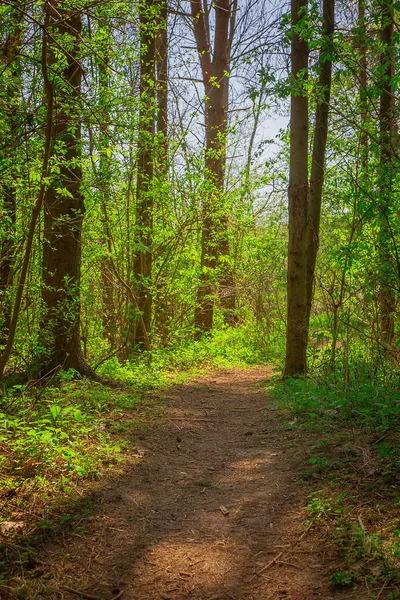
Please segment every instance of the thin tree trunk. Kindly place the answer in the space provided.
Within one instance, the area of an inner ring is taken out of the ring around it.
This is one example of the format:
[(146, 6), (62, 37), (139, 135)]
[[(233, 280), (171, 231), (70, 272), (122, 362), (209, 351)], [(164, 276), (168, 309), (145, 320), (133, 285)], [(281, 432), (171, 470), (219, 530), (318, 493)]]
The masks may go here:
[[(156, 0), (148, 4), (141, 3), (140, 10), (140, 109), (137, 154), (136, 209), (136, 250), (134, 264), (135, 295), (137, 300), (137, 307), (131, 306), (135, 316), (130, 343), (131, 349), (143, 349), (150, 336), (152, 309), (152, 297), (151, 282), (153, 257), (152, 248), (153, 220), (153, 191), (152, 187), (154, 172), (154, 140), (155, 126), (154, 113), (156, 104), (155, 89), (155, 45), (156, 29), (154, 23)], [(137, 315), (138, 310), (141, 316)]]
[(368, 174), (369, 144), (367, 126), (367, 113), (368, 109), (367, 86), (368, 69), (367, 58), (367, 39), (365, 5), (365, 0), (358, 0), (358, 21), (357, 25), (359, 32), (358, 40), (359, 42), (359, 63), (360, 67), (359, 84), (359, 91), (361, 112), (360, 117), (361, 124), (360, 147), (360, 160), (364, 179)]
[(389, 1), (382, 4), (381, 13), (381, 41), (382, 45), (381, 66), (382, 78), (380, 83), (381, 91), (379, 112), (380, 134), (380, 168), (379, 172), (380, 198), (380, 203), (379, 207), (380, 217), (378, 240), (380, 259), (380, 273), (379, 300), (382, 338), (389, 348), (393, 349), (394, 343), (394, 317), (396, 306), (396, 300), (394, 292), (395, 285), (392, 273), (393, 269), (390, 242), (390, 229), (388, 221), (391, 214), (393, 177), (392, 173), (393, 165), (393, 152), (392, 148), (395, 126), (395, 110), (392, 89), (392, 84), (394, 73), (394, 46), (393, 35), (394, 31), (393, 2)]
[[(230, 10), (229, 19), (228, 36), (225, 53), (226, 59), (226, 66), (222, 75), (225, 79), (225, 84), (223, 87), (223, 98), (224, 120), (225, 131), (222, 139), (225, 145), (223, 156), (224, 161), (223, 170), (223, 176), (221, 196), (222, 196), (221, 209), (222, 210), (220, 240), (217, 257), (218, 261), (217, 270), (219, 299), (224, 321), (229, 325), (234, 327), (237, 323), (236, 300), (236, 287), (234, 271), (234, 266), (231, 262), (230, 257), (229, 220), (226, 207), (223, 199), (226, 164), (226, 146), (227, 142), (226, 135), (228, 123), (230, 62), (231, 51), (236, 29), (237, 0), (233, 0), (229, 5)], [(225, 26), (219, 32), (216, 28), (216, 40), (225, 30)], [(214, 60), (218, 54), (215, 49), (214, 56)]]
[(162, 182), (168, 179), (168, 28), (167, 0), (159, 0), (160, 4), (160, 11), (156, 41), (156, 70), (157, 110), (157, 162), (156, 160), (157, 173)]
[(43, 32), (42, 45), (41, 63), (44, 82), (44, 88), (47, 105), (47, 110), (45, 128), (45, 141), (42, 165), (41, 182), (38, 195), (32, 210), (26, 241), (25, 250), (10, 322), (8, 335), (4, 350), (0, 357), (0, 379), (3, 379), (4, 371), (10, 357), (13, 348), (21, 306), (22, 298), (25, 287), (37, 222), (41, 211), (44, 199), (47, 182), (49, 175), (49, 166), (52, 153), (52, 135), (54, 103), (54, 90), (48, 74), (48, 39), (49, 13), (46, 9)]
[[(365, 186), (367, 183), (369, 152), (369, 143), (367, 127), (368, 98), (367, 95), (367, 55), (365, 5), (365, 0), (358, 0), (358, 13), (357, 32), (355, 39), (359, 52), (359, 77), (358, 81), (360, 108), (360, 125), (359, 148), (356, 175), (357, 186), (360, 182)], [(330, 365), (335, 368), (338, 338), (339, 312), (342, 310), (346, 286), (346, 277), (350, 255), (350, 249), (358, 226), (357, 219), (357, 196), (353, 195), (353, 209), (352, 222), (349, 234), (349, 238), (347, 245), (349, 251), (346, 253), (341, 275), (339, 296), (338, 300), (332, 299), (332, 310), (333, 314), (332, 337)], [(346, 362), (348, 357), (348, 348), (346, 348)]]
[[(116, 314), (114, 298), (114, 272), (110, 255), (112, 248), (111, 232), (106, 224), (107, 220), (107, 208), (111, 202), (111, 192), (112, 160), (110, 148), (110, 123), (109, 100), (108, 96), (109, 88), (109, 76), (108, 72), (109, 60), (109, 50), (108, 46), (104, 51), (98, 66), (99, 72), (99, 96), (103, 110), (101, 117), (99, 146), (100, 151), (99, 168), (99, 174), (102, 200), (103, 224), (104, 238), (102, 245), (106, 252), (101, 259), (102, 303), (103, 309), (102, 313), (103, 335), (110, 345), (112, 349), (116, 346)], [(108, 45), (108, 39), (106, 43)]]
[(3, 145), (7, 144), (8, 167), (1, 186), (2, 198), (2, 218), (1, 222), (2, 234), (0, 246), (0, 345), (4, 346), (6, 344), (11, 322), (12, 304), (9, 291), (12, 284), (15, 259), (15, 238), (17, 198), (15, 162), (17, 158), (15, 154), (21, 123), (18, 113), (18, 105), (21, 92), (21, 80), (19, 72), (19, 64), (18, 55), (21, 47), (22, 35), (22, 13), (18, 11), (16, 13), (12, 12), (10, 18), (10, 29), (2, 49), (2, 61), (5, 71), (3, 75), (5, 82), (6, 100), (7, 104), (5, 110), (5, 131), (3, 135)]
[[(159, 15), (156, 39), (156, 82), (157, 102), (156, 137), (155, 174), (157, 181), (158, 191), (157, 195), (158, 211), (161, 227), (167, 223), (171, 209), (169, 179), (169, 154), (168, 131), (168, 11), (167, 0), (159, 0)], [(155, 295), (157, 299), (153, 312), (154, 326), (158, 336), (162, 339), (166, 337), (168, 331), (166, 325), (168, 319), (170, 298), (165, 292), (165, 282), (162, 277), (156, 277), (153, 283)]]
[(307, 92), (304, 85), (307, 76), (308, 62), (308, 43), (301, 36), (297, 29), (301, 19), (305, 16), (307, 9), (307, 0), (291, 0), (292, 28), (291, 57), (291, 72), (295, 88), (291, 97), (290, 150), (290, 171), (288, 197), (289, 203), (289, 237), (288, 260), (287, 295), (287, 318), (285, 376), (291, 376), (304, 373), (306, 369), (307, 327), (307, 213), (308, 191), (308, 101)]
[(329, 105), (330, 99), (332, 72), (332, 47), (334, 27), (334, 0), (323, 0), (323, 37), (319, 60), (319, 68), (320, 72), (317, 89), (317, 95), (310, 181), (308, 193), (308, 218), (307, 241), (307, 314), (306, 335), (308, 340), (309, 323), (313, 297), (314, 278), (316, 262), (319, 245), (319, 239), (321, 208), (325, 169), (326, 146), (328, 131)]
[[(45, 373), (57, 368), (74, 369), (84, 375), (95, 375), (83, 359), (80, 341), (80, 298), (81, 238), (84, 213), (84, 200), (80, 189), (82, 177), (81, 156), (81, 143), (80, 102), (82, 70), (79, 61), (79, 46), (81, 31), (81, 14), (79, 10), (65, 9), (60, 1), (52, 4), (46, 3), (46, 8), (51, 36), (48, 60), (53, 79), (55, 108), (53, 127), (54, 154), (59, 168), (57, 179), (53, 176), (45, 197), (43, 240), (43, 274), (42, 297), (44, 305), (44, 312), (41, 330), (43, 350), (40, 368)], [(62, 61), (57, 59), (61, 47), (64, 55)]]

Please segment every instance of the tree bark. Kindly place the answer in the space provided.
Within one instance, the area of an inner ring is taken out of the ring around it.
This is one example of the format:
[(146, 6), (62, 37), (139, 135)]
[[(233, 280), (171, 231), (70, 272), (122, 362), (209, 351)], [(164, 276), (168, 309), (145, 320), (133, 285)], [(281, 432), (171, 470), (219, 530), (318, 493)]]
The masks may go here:
[(156, 0), (147, 4), (141, 3), (140, 12), (140, 108), (137, 153), (136, 210), (136, 250), (134, 260), (134, 291), (137, 303), (137, 307), (132, 306), (134, 320), (130, 342), (131, 349), (141, 350), (146, 347), (146, 340), (150, 339), (150, 334), (152, 310), (152, 297), (151, 282), (153, 257), (152, 248), (153, 220), (153, 208), (154, 204), (152, 187), (154, 174), (154, 145), (155, 123), (154, 114), (156, 105), (155, 78), (155, 49), (156, 29), (154, 21), (158, 9)]
[(197, 293), (194, 323), (197, 337), (212, 329), (215, 293), (219, 283), (220, 299), (225, 318), (228, 322), (234, 320), (235, 296), (233, 275), (229, 262), (228, 220), (223, 196), (226, 161), (226, 138), (228, 118), (230, 54), (234, 32), (234, 19), (232, 19), (232, 7), (229, 0), (220, 0), (214, 4), (215, 12), (215, 32), (212, 56), (211, 57), (210, 34), (207, 15), (197, 0), (191, 0), (191, 9), (193, 27), (200, 63), (205, 93), (205, 125), (206, 133), (205, 156), (204, 193), (202, 205), (201, 264), (200, 278)]
[(394, 292), (395, 282), (393, 275), (393, 260), (391, 252), (391, 237), (389, 221), (392, 209), (393, 165), (393, 142), (395, 127), (395, 113), (394, 98), (392, 90), (392, 84), (394, 73), (394, 42), (393, 38), (394, 30), (394, 7), (392, 1), (382, 3), (381, 14), (381, 41), (382, 45), (381, 66), (381, 76), (380, 87), (381, 91), (379, 111), (380, 139), (380, 157), (379, 180), (380, 193), (378, 242), (380, 259), (380, 274), (379, 297), (381, 328), (382, 339), (387, 345), (389, 349), (394, 350), (394, 316), (396, 308), (396, 300)]
[[(46, 192), (44, 205), (43, 250), (43, 275), (42, 295), (44, 310), (41, 332), (43, 351), (40, 368), (42, 374), (58, 368), (73, 369), (86, 376), (94, 374), (83, 359), (80, 341), (80, 284), (82, 223), (84, 215), (84, 200), (80, 189), (82, 177), (81, 156), (81, 104), (80, 100), (82, 71), (79, 61), (79, 48), (81, 32), (81, 11), (72, 9), (65, 9), (59, 1), (51, 4), (46, 3), (50, 36), (48, 62), (53, 83), (54, 95), (53, 141), (54, 147), (53, 164), (57, 166), (58, 174), (51, 174), (51, 182)], [(63, 58), (57, 59), (61, 47)]]
[(308, 68), (308, 43), (301, 35), (299, 25), (307, 10), (307, 0), (291, 0), (292, 31), (291, 52), (291, 69), (293, 90), (291, 98), (290, 147), (290, 170), (288, 196), (289, 204), (289, 236), (287, 290), (287, 316), (285, 376), (292, 376), (306, 372), (307, 326), (307, 215), (308, 193), (308, 102), (307, 91), (304, 87)]
[(12, 11), (10, 15), (10, 28), (3, 46), (1, 55), (4, 71), (3, 76), (5, 87), (5, 130), (3, 134), (3, 143), (7, 148), (7, 170), (3, 177), (3, 181), (1, 185), (2, 199), (2, 214), (1, 225), (2, 233), (0, 247), (0, 345), (5, 346), (10, 328), (12, 308), (11, 298), (9, 292), (12, 285), (15, 259), (15, 235), (17, 199), (15, 163), (17, 159), (16, 152), (21, 125), (21, 120), (18, 113), (18, 106), (21, 93), (21, 80), (19, 72), (19, 62), (18, 57), (21, 46), (22, 36), (22, 13)]
[(334, 0), (323, 0), (323, 37), (319, 60), (319, 76), (317, 88), (317, 94), (311, 170), (308, 194), (307, 262), (307, 319), (306, 328), (307, 342), (313, 296), (314, 278), (316, 262), (319, 245), (319, 238), (322, 196), (325, 170), (326, 145), (328, 133), (329, 105), (330, 100), (332, 73), (332, 63), (334, 20)]

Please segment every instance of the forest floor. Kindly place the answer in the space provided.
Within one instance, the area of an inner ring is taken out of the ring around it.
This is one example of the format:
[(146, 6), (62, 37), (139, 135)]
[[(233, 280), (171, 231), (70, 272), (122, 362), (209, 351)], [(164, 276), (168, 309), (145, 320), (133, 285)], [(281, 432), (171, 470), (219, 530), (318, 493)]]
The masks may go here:
[(376, 595), (368, 595), (366, 586), (344, 587), (332, 585), (329, 577), (341, 567), (340, 549), (311, 521), (305, 524), (307, 514), (304, 509), (306, 499), (318, 482), (303, 480), (305, 459), (299, 434), (283, 426), (282, 418), (265, 393), (265, 381), (272, 373), (266, 368), (217, 372), (170, 388), (153, 402), (156, 406), (146, 425), (128, 433), (133, 439), (133, 460), (117, 473), (112, 473), (96, 483), (96, 489), (83, 491), (73, 527), (54, 532), (36, 546), (32, 569), (20, 572), (25, 584), (18, 593), (6, 585), (0, 587), (0, 598), (53, 599), (73, 600), (78, 597), (106, 600), (121, 598), (126, 600), (312, 600), (386, 598), (390, 586), (386, 581)]

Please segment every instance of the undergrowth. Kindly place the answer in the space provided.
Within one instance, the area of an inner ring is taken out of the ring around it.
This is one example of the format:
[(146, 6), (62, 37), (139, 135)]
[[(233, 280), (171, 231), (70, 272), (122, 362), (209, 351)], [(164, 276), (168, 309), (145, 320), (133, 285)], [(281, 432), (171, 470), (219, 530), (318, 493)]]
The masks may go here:
[[(121, 387), (116, 389), (91, 381), (78, 378), (74, 371), (63, 372), (40, 387), (31, 383), (24, 385), (10, 385), (10, 381), (4, 383), (0, 400), (0, 536), (8, 537), (27, 527), (25, 521), (32, 523), (32, 518), (26, 518), (26, 513), (34, 514), (36, 524), (43, 522), (43, 514), (49, 514), (51, 507), (77, 491), (84, 481), (100, 479), (107, 470), (125, 461), (129, 454), (129, 448), (135, 429), (141, 426), (151, 411), (151, 398), (174, 383), (181, 383), (190, 377), (201, 374), (210, 369), (246, 365), (259, 361), (261, 357), (247, 329), (222, 330), (203, 340), (142, 353), (123, 365), (114, 357), (103, 364), (99, 371), (102, 376), (121, 382)], [(146, 397), (146, 407), (142, 402)]]
[(163, 386), (170, 380), (172, 375), (180, 381), (193, 375), (198, 375), (212, 368), (221, 368), (242, 367), (254, 364), (260, 364), (273, 361), (277, 355), (266, 348), (259, 336), (254, 332), (252, 327), (243, 326), (238, 328), (225, 328), (216, 330), (211, 334), (196, 341), (184, 342), (178, 340), (169, 346), (155, 349), (150, 352), (144, 352), (122, 366), (116, 357), (105, 362), (98, 371), (102, 375), (141, 387), (149, 388)]
[(368, 598), (400, 598), (400, 523), (398, 519), (400, 467), (400, 374), (388, 368), (384, 373), (376, 371), (366, 363), (354, 362), (350, 368), (321, 372), (317, 371), (305, 377), (273, 381), (270, 392), (280, 410), (286, 427), (294, 431), (305, 466), (301, 476), (302, 484), (316, 489), (308, 497), (305, 508), (307, 526), (317, 527), (338, 551), (338, 564), (330, 574), (332, 587), (364, 586)]
[[(306, 525), (311, 526), (316, 525), (330, 537), (331, 544), (338, 551), (338, 564), (330, 571), (330, 580), (333, 587), (346, 587), (361, 583), (369, 591), (368, 598), (378, 598), (373, 589), (382, 590), (386, 588), (387, 592), (384, 597), (392, 600), (399, 598), (400, 588), (400, 531), (398, 519), (392, 519), (393, 515), (382, 506), (373, 506), (363, 505), (362, 498), (342, 492), (335, 496), (335, 492), (331, 490), (320, 490), (311, 494), (306, 501), (305, 509), (307, 516)], [(399, 497), (393, 507), (399, 506)]]
[(16, 386), (4, 392), (1, 399), (0, 426), (0, 497), (2, 501), (0, 508), (3, 521), (9, 518), (11, 508), (15, 518), (15, 511), (24, 511), (38, 494), (47, 504), (59, 493), (71, 491), (81, 478), (96, 479), (102, 476), (102, 470), (121, 461), (126, 441), (114, 439), (106, 428), (107, 422), (114, 419), (117, 413), (126, 409), (134, 410), (139, 397), (131, 392), (113, 391), (103, 385), (85, 380), (64, 381), (66, 376), (74, 376), (69, 372), (47, 389)]
[(322, 374), (315, 373), (303, 378), (288, 379), (283, 383), (276, 384), (273, 389), (273, 397), (279, 402), (280, 406), (288, 410), (309, 427), (322, 428), (325, 422), (339, 421), (344, 427), (355, 425), (375, 431), (400, 430), (400, 373), (372, 375), (366, 364), (354, 364), (349, 375), (340, 369)]

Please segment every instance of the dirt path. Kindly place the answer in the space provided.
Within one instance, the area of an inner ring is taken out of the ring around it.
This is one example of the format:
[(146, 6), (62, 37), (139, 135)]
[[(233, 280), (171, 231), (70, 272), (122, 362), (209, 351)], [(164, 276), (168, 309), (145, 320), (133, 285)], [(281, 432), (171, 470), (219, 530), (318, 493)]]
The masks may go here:
[(255, 385), (267, 376), (267, 369), (223, 372), (171, 389), (163, 402), (164, 418), (159, 428), (149, 430), (141, 436), (136, 465), (98, 494), (94, 513), (85, 521), (82, 533), (47, 551), (49, 585), (59, 589), (52, 597), (72, 600), (74, 596), (62, 586), (79, 589), (105, 600), (113, 598), (123, 591), (122, 600), (265, 600), (272, 599), (303, 600), (354, 597), (348, 592), (334, 592), (329, 585), (329, 571), (334, 557), (303, 524), (302, 497), (297, 463), (290, 448), (290, 433), (283, 432), (272, 407), (268, 406), (266, 395)]

